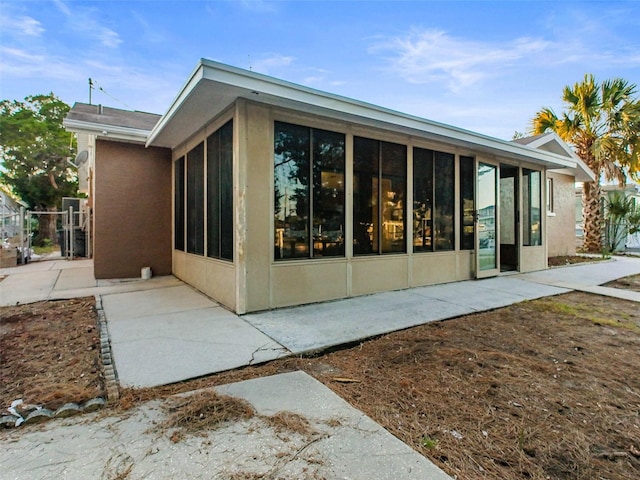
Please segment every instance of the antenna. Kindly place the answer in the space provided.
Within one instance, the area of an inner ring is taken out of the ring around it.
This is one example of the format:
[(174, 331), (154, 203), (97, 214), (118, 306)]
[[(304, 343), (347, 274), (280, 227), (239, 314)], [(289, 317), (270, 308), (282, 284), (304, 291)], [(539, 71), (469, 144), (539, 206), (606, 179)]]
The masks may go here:
[(90, 90), (90, 98), (89, 102), (91, 105), (91, 90), (96, 88), (97, 87), (99, 91), (106, 95), (107, 96), (131, 110), (135, 110), (127, 104), (121, 100), (110, 94), (101, 86), (100, 86), (96, 80), (90, 79), (89, 78)]
[(251, 57), (249, 53), (248, 57), (249, 67), (249, 71), (252, 71)]

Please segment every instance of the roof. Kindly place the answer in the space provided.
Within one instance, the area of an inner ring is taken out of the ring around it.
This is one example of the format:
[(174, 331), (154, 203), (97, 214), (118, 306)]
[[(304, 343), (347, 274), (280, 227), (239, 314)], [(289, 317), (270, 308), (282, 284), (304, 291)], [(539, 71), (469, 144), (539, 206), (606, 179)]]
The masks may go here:
[(103, 138), (138, 142), (142, 143), (146, 142), (148, 135), (161, 117), (157, 114), (119, 109), (83, 103), (75, 103), (68, 113), (63, 123), (66, 129), (79, 133), (91, 133)]
[(417, 137), (470, 148), (478, 152), (518, 161), (529, 161), (548, 168), (577, 168), (576, 158), (560, 153), (503, 140), (352, 99), (314, 89), (264, 75), (204, 59), (201, 59), (167, 111), (151, 131), (146, 145), (174, 148), (194, 134), (216, 116), (221, 113), (237, 99), (242, 98), (362, 125), (385, 129)]
[(515, 139), (513, 142), (541, 150), (552, 152), (573, 159), (576, 163), (575, 168), (551, 169), (551, 171), (562, 174), (574, 176), (576, 181), (582, 182), (586, 181), (589, 182), (595, 180), (595, 175), (586, 164), (573, 150), (569, 145), (565, 142), (554, 132), (548, 132), (538, 135)]

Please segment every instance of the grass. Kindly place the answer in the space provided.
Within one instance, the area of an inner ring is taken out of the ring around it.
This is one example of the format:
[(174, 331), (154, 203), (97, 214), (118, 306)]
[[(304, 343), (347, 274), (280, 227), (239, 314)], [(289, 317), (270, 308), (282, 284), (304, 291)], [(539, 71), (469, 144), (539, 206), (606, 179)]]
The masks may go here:
[(60, 250), (60, 246), (53, 244), (55, 245), (37, 246), (33, 246), (32, 248), (34, 253), (38, 255), (43, 255), (50, 254), (56, 252)]

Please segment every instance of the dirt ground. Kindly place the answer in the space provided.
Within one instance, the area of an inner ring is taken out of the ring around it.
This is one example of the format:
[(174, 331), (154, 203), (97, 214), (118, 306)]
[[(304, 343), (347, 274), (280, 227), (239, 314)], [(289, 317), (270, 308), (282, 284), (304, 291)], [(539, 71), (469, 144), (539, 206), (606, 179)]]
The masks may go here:
[(99, 358), (99, 346), (94, 297), (77, 299), (34, 303), (25, 305), (0, 308), (0, 406), (3, 412), (14, 400), (22, 399), (25, 405), (40, 405), (54, 410), (67, 402), (79, 403), (103, 394), (103, 389)]
[[(163, 397), (180, 392), (294, 370), (305, 370), (450, 474), (460, 479), (640, 479), (640, 309), (636, 303), (583, 293), (570, 293), (392, 333), (346, 348), (308, 358), (289, 358), (165, 387), (122, 391), (119, 409), (125, 409), (147, 399)], [(88, 328), (96, 322), (90, 299), (75, 307), (86, 316), (73, 327), (57, 328), (59, 339), (35, 343), (12, 356), (22, 355), (23, 363), (2, 374), (0, 397), (4, 405), (18, 394), (44, 404), (47, 396), (37, 397), (34, 385), (43, 375), (50, 379), (50, 386), (76, 385), (88, 375), (95, 381), (85, 386), (90, 389), (100, 382), (99, 371), (91, 373), (97, 359), (94, 333)], [(44, 308), (46, 318), (38, 321), (8, 316), (7, 309), (0, 309), (2, 362), (4, 368), (5, 346), (24, 343), (6, 338), (23, 331), (16, 323), (50, 323), (59, 316)], [(34, 373), (13, 380), (34, 359), (52, 358), (56, 373)], [(94, 359), (83, 369), (63, 362), (69, 352), (92, 353)], [(70, 330), (87, 332), (84, 346), (69, 344)], [(616, 283), (624, 288), (640, 281), (640, 275)], [(69, 301), (60, 318), (68, 320)], [(50, 302), (49, 307), (61, 307), (57, 302)]]

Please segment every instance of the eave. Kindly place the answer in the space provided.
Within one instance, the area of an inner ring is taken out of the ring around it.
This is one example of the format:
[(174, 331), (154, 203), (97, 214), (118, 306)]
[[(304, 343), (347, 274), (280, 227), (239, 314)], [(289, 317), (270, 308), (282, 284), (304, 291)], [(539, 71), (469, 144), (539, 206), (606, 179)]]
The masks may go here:
[(334, 119), (397, 132), (424, 139), (438, 141), (467, 148), (503, 159), (529, 162), (548, 168), (561, 169), (577, 167), (576, 159), (555, 153), (537, 149), (406, 114), (367, 103), (302, 86), (253, 72), (240, 69), (208, 60), (202, 58), (169, 108), (152, 130), (146, 142), (147, 146), (158, 146), (174, 148), (194, 134), (240, 97), (274, 106), (315, 114)]
[(133, 128), (75, 120), (66, 118), (62, 121), (65, 129), (72, 132), (93, 135), (97, 138), (105, 140), (124, 141), (134, 143), (144, 144), (150, 134), (150, 130), (137, 129)]

